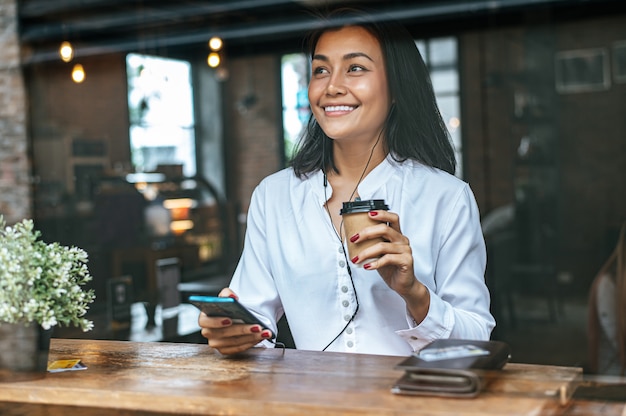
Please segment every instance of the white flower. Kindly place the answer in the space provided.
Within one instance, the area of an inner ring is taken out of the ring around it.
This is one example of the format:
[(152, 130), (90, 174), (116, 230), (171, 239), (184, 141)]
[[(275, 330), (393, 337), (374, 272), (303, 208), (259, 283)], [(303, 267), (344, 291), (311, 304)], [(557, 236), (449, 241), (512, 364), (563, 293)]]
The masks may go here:
[(47, 244), (39, 240), (40, 233), (34, 229), (33, 220), (25, 220), (12, 226), (5, 226), (4, 219), (0, 215), (0, 321), (12, 323), (38, 322), (45, 330), (58, 324), (79, 326), (84, 332), (93, 329), (93, 323), (84, 317), (88, 309), (88, 304), (92, 303), (95, 297), (93, 290), (83, 291), (82, 286), (92, 279), (86, 264), (88, 260), (88, 254), (80, 248), (62, 246), (57, 243)]

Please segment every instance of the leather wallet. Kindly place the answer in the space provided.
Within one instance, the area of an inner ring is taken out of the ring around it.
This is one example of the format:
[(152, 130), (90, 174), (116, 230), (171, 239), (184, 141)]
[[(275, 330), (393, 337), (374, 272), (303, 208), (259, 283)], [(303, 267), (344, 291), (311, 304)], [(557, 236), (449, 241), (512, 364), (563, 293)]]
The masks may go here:
[(504, 366), (510, 359), (511, 351), (509, 345), (500, 341), (485, 341), (454, 339), (440, 339), (432, 342), (422, 349), (403, 360), (395, 368), (405, 370), (404, 375), (396, 381), (391, 391), (396, 394), (449, 396), (454, 397), (476, 397), (484, 387)]

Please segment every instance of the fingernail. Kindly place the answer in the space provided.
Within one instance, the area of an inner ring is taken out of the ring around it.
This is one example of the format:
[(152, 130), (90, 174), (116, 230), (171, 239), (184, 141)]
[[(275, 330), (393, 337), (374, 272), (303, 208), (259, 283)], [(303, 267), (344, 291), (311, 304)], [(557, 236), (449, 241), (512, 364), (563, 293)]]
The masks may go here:
[(231, 323), (230, 319), (224, 319), (225, 320), (221, 321), (221, 324), (225, 326), (230, 324)]
[(359, 258), (360, 257), (356, 256), (355, 257), (351, 259), (352, 263), (356, 263), (358, 262)]
[(359, 234), (356, 234), (351, 237), (350, 238), (350, 242), (354, 242), (359, 239)]
[(363, 267), (365, 269), (370, 269), (372, 267), (370, 263), (366, 263), (368, 264), (364, 264)]
[(230, 298), (237, 299), (237, 296), (234, 294), (229, 294), (228, 297)]
[(261, 335), (262, 335), (263, 338), (270, 338), (271, 336), (271, 332), (269, 331), (263, 331)]
[(370, 211), (369, 214), (371, 216), (377, 216), (378, 214), (378, 212), (376, 211)]
[(258, 326), (254, 326), (251, 328), (251, 332), (255, 333), (259, 333), (261, 330), (262, 329)]

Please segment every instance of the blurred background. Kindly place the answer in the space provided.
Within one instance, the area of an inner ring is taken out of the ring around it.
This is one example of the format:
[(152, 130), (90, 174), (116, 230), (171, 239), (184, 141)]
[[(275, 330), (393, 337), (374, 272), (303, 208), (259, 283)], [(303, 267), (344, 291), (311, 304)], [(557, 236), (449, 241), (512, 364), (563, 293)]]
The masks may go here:
[[(400, 20), (411, 32), (429, 68), (439, 104), (457, 152), (458, 176), (469, 183), (478, 200), (489, 256), (487, 280), (498, 325), (492, 337), (512, 343), (514, 361), (589, 367), (587, 320), (591, 284), (616, 245), (626, 214), (626, 7), (622, 0), (356, 1), (278, 0), (235, 1), (227, 0), (0, 0), (0, 212), (9, 223), (32, 217), (45, 240), (80, 246), (88, 252), (97, 300), (90, 310), (97, 324), (90, 337), (201, 342), (196, 326), (197, 311), (182, 309), (189, 293), (213, 293), (225, 286), (241, 251), (247, 209), (253, 188), (265, 176), (286, 166), (302, 126), (310, 116), (306, 93), (309, 71), (302, 38), (315, 24), (314, 12), (330, 6), (355, 5), (371, 9), (376, 17)], [(69, 330), (58, 336), (82, 336)]]

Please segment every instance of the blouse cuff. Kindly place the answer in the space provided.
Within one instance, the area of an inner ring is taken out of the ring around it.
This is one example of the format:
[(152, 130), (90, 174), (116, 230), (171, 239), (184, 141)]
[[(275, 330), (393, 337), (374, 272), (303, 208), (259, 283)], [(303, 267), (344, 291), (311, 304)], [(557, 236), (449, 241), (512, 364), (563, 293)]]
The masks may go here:
[(430, 303), (427, 315), (422, 322), (418, 325), (407, 310), (406, 315), (408, 329), (395, 331), (401, 337), (412, 347), (413, 351), (418, 351), (434, 340), (444, 338), (449, 338), (451, 332), (454, 324), (454, 315), (451, 306), (433, 293), (431, 290), (430, 297)]

